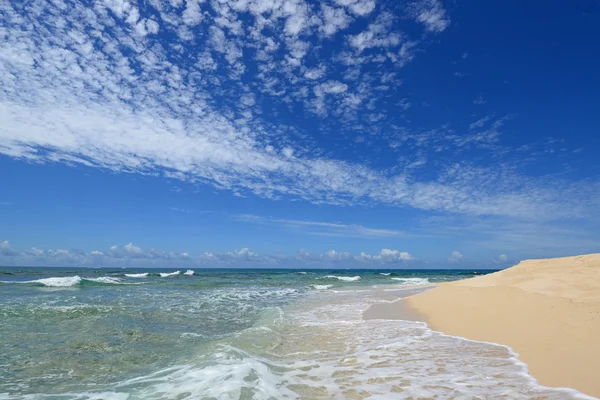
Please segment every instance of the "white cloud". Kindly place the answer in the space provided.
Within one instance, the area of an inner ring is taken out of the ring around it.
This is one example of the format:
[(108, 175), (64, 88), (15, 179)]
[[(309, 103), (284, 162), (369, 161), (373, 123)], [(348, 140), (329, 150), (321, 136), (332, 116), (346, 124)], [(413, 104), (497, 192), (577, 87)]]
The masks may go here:
[(506, 254), (502, 254), (498, 256), (498, 259), (503, 262), (507, 261), (508, 260), (508, 256)]
[[(268, 256), (261, 256), (258, 254), (249, 250), (249, 248), (244, 248), (228, 252), (205, 252), (196, 259), (202, 263), (244, 263), (253, 262), (272, 263), (277, 262), (276, 258)], [(193, 258), (188, 255), (188, 258)]]
[(329, 250), (326, 254), (327, 258), (331, 260), (341, 261), (342, 260), (347, 260), (352, 258), (349, 252), (338, 252), (334, 250)]
[(326, 5), (321, 5), (322, 9), (324, 21), (324, 24), (320, 28), (323, 33), (328, 36), (332, 36), (340, 30), (347, 28), (352, 20), (351, 17), (347, 14), (343, 8), (330, 7)]
[(371, 0), (334, 0), (336, 4), (346, 7), (353, 13), (360, 16), (365, 16), (371, 13), (375, 8), (375, 1)]
[(390, 263), (402, 264), (417, 261), (409, 252), (387, 249), (382, 249), (378, 254), (370, 254), (363, 252), (355, 256), (348, 252), (340, 252), (332, 249), (323, 254), (315, 253), (310, 253), (302, 249), (298, 253), (297, 259), (307, 262), (317, 263), (325, 261), (328, 262), (344, 262), (348, 265), (359, 266), (363, 266), (366, 264), (376, 265)]
[(12, 248), (9, 242), (10, 241), (5, 240), (5, 241), (0, 242), (0, 255), (12, 257), (12, 256), (16, 256), (18, 253), (14, 250)]
[(393, 31), (394, 16), (391, 14), (386, 12), (382, 12), (373, 23), (369, 25), (367, 30), (349, 37), (349, 42), (350, 46), (356, 49), (359, 54), (364, 50), (371, 48), (387, 48), (399, 46), (402, 41), (402, 34)]
[(482, 128), (491, 118), (492, 117), (488, 115), (488, 116), (483, 117), (476, 121), (470, 124), (469, 127), (472, 130), (478, 128)]
[(35, 247), (34, 247), (27, 251), (26, 250), (26, 254), (28, 254), (39, 257), (45, 255), (45, 251), (42, 250)]
[(312, 80), (316, 80), (321, 78), (325, 76), (326, 70), (326, 65), (323, 64), (317, 68), (313, 68), (306, 71), (304, 75), (307, 78)]
[(133, 257), (145, 257), (145, 255), (142, 251), (141, 248), (136, 246), (131, 243), (129, 243), (124, 246), (124, 250), (127, 254), (128, 256)]
[(406, 111), (410, 108), (412, 104), (408, 99), (404, 98), (398, 104), (401, 110)]
[(450, 19), (446, 14), (446, 12), (439, 0), (419, 0), (412, 3), (409, 8), (411, 16), (424, 25), (427, 31), (438, 33), (444, 31), (450, 24)]
[(328, 81), (318, 86), (318, 89), (315, 89), (315, 91), (319, 91), (323, 93), (332, 94), (340, 94), (346, 92), (348, 88), (348, 85), (338, 81)]
[(481, 94), (473, 101), (473, 104), (478, 105), (482, 105), (487, 103), (487, 99), (486, 101)]
[(463, 261), (464, 259), (464, 255), (457, 251), (453, 251), (451, 255), (448, 259), (448, 262), (453, 263), (459, 263)]
[(306, 22), (306, 16), (301, 13), (295, 13), (287, 19), (285, 26), (285, 30), (288, 35), (298, 35), (302, 31), (305, 26)]
[(359, 260), (370, 261), (377, 261), (389, 263), (396, 262), (405, 262), (410, 261), (414, 259), (408, 252), (388, 249), (382, 249), (378, 254), (374, 255), (370, 255), (363, 252), (358, 258)]
[(202, 1), (196, 0), (186, 0), (186, 6), (185, 10), (182, 15), (183, 21), (186, 25), (194, 26), (199, 24), (203, 19), (203, 15), (201, 9), (201, 5)]
[(297, 255), (261, 255), (247, 248), (243, 248), (227, 252), (206, 252), (196, 255), (192, 255), (187, 252), (169, 252), (153, 249), (145, 250), (130, 243), (123, 246), (112, 246), (106, 251), (95, 250), (88, 253), (80, 250), (48, 249), (44, 250), (35, 248), (22, 252), (14, 251), (8, 241), (0, 242), (0, 257), (10, 258), (11, 263), (18, 265), (102, 265), (143, 266), (195, 265), (211, 267), (223, 265), (241, 266), (251, 264), (282, 266), (294, 266), (299, 261), (313, 263), (346, 262), (350, 266), (364, 265), (366, 263), (376, 264), (383, 263), (402, 263), (411, 262), (415, 260), (408, 252), (386, 249), (382, 249), (379, 253), (372, 255), (363, 252), (355, 256), (349, 252), (337, 251), (332, 249), (324, 253), (310, 253), (300, 249)]

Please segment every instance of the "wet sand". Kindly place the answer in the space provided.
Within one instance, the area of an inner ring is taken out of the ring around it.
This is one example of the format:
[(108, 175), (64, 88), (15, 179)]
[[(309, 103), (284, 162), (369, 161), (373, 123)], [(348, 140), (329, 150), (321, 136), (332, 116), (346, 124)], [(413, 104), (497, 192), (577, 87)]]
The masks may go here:
[[(423, 321), (423, 316), (411, 308), (404, 305), (403, 300), (404, 298), (418, 294), (430, 289), (434, 288), (434, 286), (426, 287), (411, 289), (406, 289), (396, 292), (391, 292), (397, 295), (392, 302), (382, 296), (379, 297), (386, 302), (378, 303), (371, 305), (368, 309), (363, 312), (363, 319), (368, 320), (385, 319), (415, 321)], [(399, 293), (402, 298), (397, 298)]]
[[(524, 261), (513, 267), (496, 273), (455, 282), (443, 283), (438, 287), (402, 300), (379, 309), (378, 317), (384, 317), (387, 311), (391, 317), (420, 318), (428, 323), (431, 328), (448, 334), (478, 340), (508, 345), (520, 355), (520, 359), (528, 364), (530, 373), (540, 384), (553, 387), (569, 387), (600, 398), (600, 253), (582, 256)], [(390, 311), (394, 304), (398, 309)]]

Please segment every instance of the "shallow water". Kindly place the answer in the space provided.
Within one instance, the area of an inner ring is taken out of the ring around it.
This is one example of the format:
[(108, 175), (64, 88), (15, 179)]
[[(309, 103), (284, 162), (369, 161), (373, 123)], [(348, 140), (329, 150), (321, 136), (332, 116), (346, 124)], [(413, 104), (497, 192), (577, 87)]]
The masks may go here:
[(574, 391), (542, 388), (526, 374), (526, 369), (508, 348), (446, 336), (429, 330), (423, 323), (398, 320), (363, 320), (362, 313), (372, 304), (393, 300), (411, 293), (406, 287), (469, 277), (482, 271), (235, 270), (198, 270), (192, 271), (158, 270), (48, 269), (0, 269), (0, 355), (0, 399), (354, 399), (401, 398), (491, 398), (523, 399), (538, 398), (558, 399), (585, 398)]

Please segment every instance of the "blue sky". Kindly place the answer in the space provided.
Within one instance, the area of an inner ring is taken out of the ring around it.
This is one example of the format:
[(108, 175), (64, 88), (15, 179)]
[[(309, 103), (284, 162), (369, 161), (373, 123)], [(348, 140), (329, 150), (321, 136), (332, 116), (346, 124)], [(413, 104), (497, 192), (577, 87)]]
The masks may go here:
[(12, 265), (167, 266), (181, 267), (244, 266), (400, 268), (447, 267), (504, 267), (524, 258), (558, 256), (600, 251), (599, 107), (600, 69), (600, 5), (596, 2), (485, 2), (428, 0), (379, 2), (373, 0), (283, 1), (109, 0), (86, 1), (42, 0), (33, 2), (0, 2), (0, 172), (0, 264)]

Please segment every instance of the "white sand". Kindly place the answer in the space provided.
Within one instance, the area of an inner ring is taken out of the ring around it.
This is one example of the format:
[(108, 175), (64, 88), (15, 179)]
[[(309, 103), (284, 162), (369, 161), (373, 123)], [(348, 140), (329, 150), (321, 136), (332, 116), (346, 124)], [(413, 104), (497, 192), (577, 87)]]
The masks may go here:
[(478, 340), (500, 343), (512, 347), (529, 366), (531, 375), (544, 385), (558, 387), (569, 387), (600, 398), (600, 253), (582, 256), (526, 261), (504, 271), (470, 279), (442, 284), (436, 288), (403, 300), (403, 305), (422, 315), (431, 328), (452, 335)]

